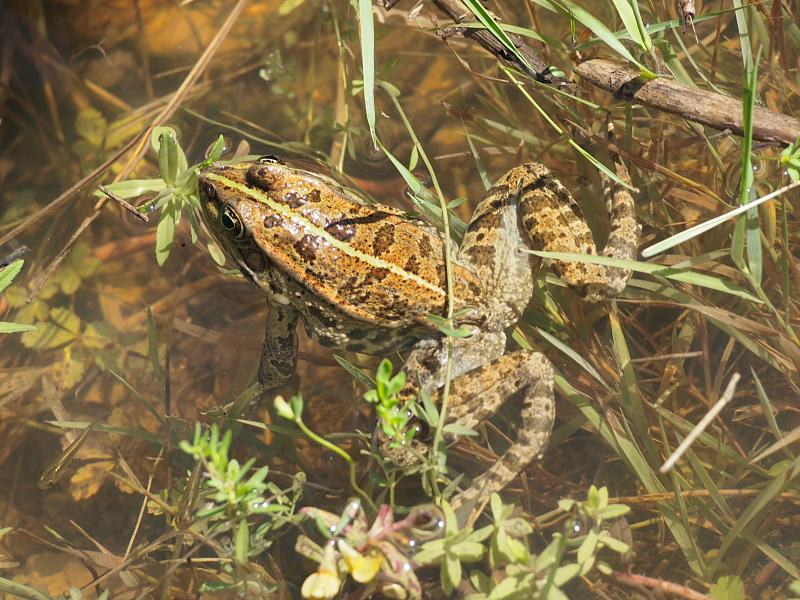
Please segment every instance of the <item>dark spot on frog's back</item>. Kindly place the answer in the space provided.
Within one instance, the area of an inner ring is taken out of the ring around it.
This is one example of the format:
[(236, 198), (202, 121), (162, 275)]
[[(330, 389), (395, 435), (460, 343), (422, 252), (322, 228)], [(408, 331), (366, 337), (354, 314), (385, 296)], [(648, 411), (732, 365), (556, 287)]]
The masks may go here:
[(410, 255), (403, 268), (407, 272), (417, 275), (419, 274), (419, 260), (415, 254)]
[(247, 183), (264, 191), (270, 191), (272, 188), (269, 168), (264, 165), (255, 165), (249, 168), (245, 177)]
[(393, 225), (386, 223), (377, 229), (373, 243), (373, 251), (376, 256), (380, 256), (388, 251), (394, 243), (394, 229)]
[(315, 203), (320, 202), (321, 198), (321, 194), (319, 189), (313, 189), (312, 191), (305, 195), (304, 199), (306, 202)]
[(283, 220), (281, 216), (276, 213), (268, 214), (264, 219), (263, 224), (265, 228), (271, 228), (282, 224)]
[(427, 258), (433, 255), (434, 251), (433, 247), (430, 242), (427, 236), (423, 236), (420, 240), (419, 245), (419, 253), (422, 258)]
[(385, 268), (374, 268), (369, 271), (369, 276), (373, 279), (380, 282), (389, 274), (389, 270)]
[(293, 209), (301, 206), (306, 203), (305, 197), (300, 195), (295, 192), (290, 191), (286, 193), (283, 197), (283, 201), (288, 207)]
[(350, 239), (356, 234), (356, 226), (346, 220), (340, 220), (328, 224), (325, 228), (326, 230), (331, 236), (340, 241), (346, 241)]
[(293, 245), (298, 254), (306, 261), (311, 262), (315, 260), (317, 248), (317, 241), (315, 237), (310, 235), (305, 235)]

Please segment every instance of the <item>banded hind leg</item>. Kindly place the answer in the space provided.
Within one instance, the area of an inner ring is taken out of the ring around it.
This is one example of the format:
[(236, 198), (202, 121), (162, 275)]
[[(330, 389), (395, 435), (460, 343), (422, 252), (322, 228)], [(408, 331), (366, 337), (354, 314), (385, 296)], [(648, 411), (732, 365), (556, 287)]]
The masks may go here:
[[(491, 418), (507, 402), (518, 401), (521, 405), (519, 411), (521, 417), (514, 442), (488, 470), (474, 479), (468, 488), (455, 496), (451, 503), (463, 523), (474, 519), (492, 494), (499, 491), (514, 479), (525, 467), (542, 453), (549, 439), (555, 416), (553, 384), (553, 369), (549, 360), (540, 353), (523, 350), (503, 354), (505, 337), (503, 333), (480, 333), (472, 338), (454, 340), (452, 364), (455, 369), (449, 395), (446, 422), (474, 429)], [(422, 344), (413, 351), (405, 367), (409, 380), (401, 395), (418, 396), (420, 390), (428, 391), (436, 404), (440, 402), (446, 362), (446, 342)], [(424, 451), (424, 447), (418, 444), (417, 451)]]
[[(458, 255), (461, 264), (468, 264), (486, 285), (486, 322), (490, 327), (501, 330), (515, 323), (529, 302), (533, 284), (532, 268), (538, 260), (523, 249), (595, 255), (598, 251), (591, 231), (577, 203), (571, 194), (546, 166), (536, 163), (527, 163), (509, 170), (497, 181), (477, 207), (465, 233)], [(609, 237), (600, 254), (612, 258), (634, 260), (637, 256), (640, 228), (636, 218), (634, 200), (626, 186), (631, 182), (627, 169), (618, 155), (613, 154), (612, 159), (617, 176), (624, 186), (601, 175), (606, 206), (609, 214)], [(564, 282), (592, 301), (617, 295), (624, 289), (631, 274), (631, 270), (578, 262), (547, 261)]]

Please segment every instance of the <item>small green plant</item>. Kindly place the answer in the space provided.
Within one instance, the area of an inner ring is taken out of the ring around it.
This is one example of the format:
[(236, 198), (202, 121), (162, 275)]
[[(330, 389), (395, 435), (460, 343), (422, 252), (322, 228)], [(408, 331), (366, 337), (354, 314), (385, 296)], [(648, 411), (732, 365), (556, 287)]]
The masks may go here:
[[(493, 523), (477, 530), (467, 527), (459, 528), (455, 513), (444, 503), (445, 533), (444, 538), (425, 543), (414, 559), (418, 564), (439, 564), (442, 589), (449, 594), (462, 583), (463, 563), (475, 563), (488, 555), (488, 570), (471, 570), (468, 577), (476, 593), (466, 596), (472, 600), (545, 598), (558, 600), (568, 598), (560, 588), (575, 578), (585, 576), (595, 568), (603, 574), (611, 573), (611, 568), (597, 557), (606, 548), (618, 554), (626, 554), (629, 550), (628, 545), (612, 536), (608, 530), (608, 521), (616, 519), (629, 511), (629, 507), (619, 504), (608, 504), (608, 489), (591, 486), (586, 501), (578, 502), (568, 499), (559, 502), (560, 511), (574, 515), (576, 521), (583, 524), (578, 535), (568, 536), (557, 532), (542, 552), (537, 555), (530, 552), (527, 538), (534, 531), (529, 522), (516, 514), (517, 510), (513, 505), (504, 505), (497, 494), (493, 495), (490, 502)], [(489, 539), (488, 550), (484, 542)]]
[(378, 417), (381, 429), (388, 439), (391, 447), (397, 447), (410, 443), (414, 433), (414, 429), (407, 426), (412, 415), (411, 409), (397, 396), (405, 384), (406, 378), (404, 371), (400, 371), (392, 377), (393, 366), (390, 360), (384, 358), (380, 363), (376, 371), (375, 388), (368, 391), (364, 394), (364, 399), (373, 406)]
[(295, 493), (291, 496), (274, 484), (266, 481), (268, 470), (266, 466), (253, 471), (254, 458), (242, 464), (229, 456), (232, 434), (229, 429), (221, 437), (218, 425), (212, 425), (210, 432), (205, 434), (199, 424), (195, 428), (194, 442), (181, 441), (180, 448), (199, 462), (204, 472), (195, 516), (205, 525), (206, 533), (227, 538), (222, 547), (230, 548), (237, 563), (243, 564), (269, 547), (279, 529), (290, 522), (299, 493)]
[(785, 167), (786, 171), (792, 182), (800, 181), (800, 137), (799, 139), (785, 148), (783, 150), (780, 155), (780, 164)]
[[(21, 270), (24, 263), (24, 259), (17, 259), (12, 262), (0, 270), (0, 293), (2, 293), (11, 283)], [(36, 327), (31, 325), (4, 321), (0, 321), (0, 333), (10, 333), (36, 330)]]
[[(129, 180), (120, 182), (107, 186), (107, 190), (124, 199), (134, 198), (145, 195), (154, 195), (137, 209), (144, 214), (154, 208), (160, 210), (156, 234), (156, 257), (158, 265), (163, 265), (169, 256), (173, 245), (175, 232), (183, 214), (187, 214), (191, 225), (191, 239), (193, 244), (197, 242), (200, 226), (199, 216), (200, 210), (200, 203), (197, 191), (197, 175), (200, 170), (221, 157), (225, 144), (221, 135), (209, 149), (207, 159), (197, 164), (189, 166), (184, 152), (178, 143), (176, 131), (169, 127), (157, 127), (151, 135), (151, 146), (158, 156), (160, 178)], [(209, 242), (208, 249), (212, 257), (219, 264), (225, 264), (222, 252), (214, 242)]]
[(463, 569), (462, 562), (473, 563), (481, 559), (485, 553), (487, 548), (481, 543), (491, 535), (492, 527), (485, 527), (475, 531), (470, 527), (460, 528), (455, 513), (446, 500), (443, 505), (445, 528), (444, 536), (440, 539), (427, 542), (423, 545), (421, 551), (413, 558), (420, 564), (440, 564), (440, 580), (442, 588), (449, 596), (461, 582)]
[(339, 456), (348, 463), (351, 487), (370, 507), (375, 508), (371, 498), (360, 488), (356, 480), (356, 464), (352, 457), (339, 447), (313, 431), (306, 425), (302, 418), (303, 406), (303, 400), (301, 394), (293, 395), (288, 402), (281, 396), (276, 396), (274, 400), (274, 408), (277, 415), (292, 422), (311, 440)]

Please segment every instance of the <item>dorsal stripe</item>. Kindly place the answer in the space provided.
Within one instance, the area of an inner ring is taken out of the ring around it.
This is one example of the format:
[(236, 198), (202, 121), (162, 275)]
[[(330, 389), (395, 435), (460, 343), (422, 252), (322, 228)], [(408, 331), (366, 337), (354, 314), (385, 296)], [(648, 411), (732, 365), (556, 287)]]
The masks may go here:
[(285, 218), (298, 222), (306, 230), (319, 237), (324, 239), (332, 246), (352, 257), (373, 267), (385, 269), (404, 279), (412, 281), (418, 285), (442, 296), (446, 295), (444, 290), (438, 286), (413, 273), (408, 272), (395, 264), (365, 253), (342, 241), (337, 239), (324, 229), (316, 225), (300, 214), (293, 211), (287, 206), (275, 201), (259, 189), (242, 184), (217, 173), (207, 172), (204, 177), (225, 185), (268, 207)]

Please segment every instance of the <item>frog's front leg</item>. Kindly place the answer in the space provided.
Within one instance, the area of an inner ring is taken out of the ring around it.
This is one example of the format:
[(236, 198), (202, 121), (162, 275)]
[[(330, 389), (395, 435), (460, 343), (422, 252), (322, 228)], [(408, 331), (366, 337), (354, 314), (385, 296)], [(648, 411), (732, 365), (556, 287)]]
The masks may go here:
[(277, 389), (287, 382), (296, 372), (298, 343), (297, 330), (298, 312), (289, 306), (270, 299), (265, 334), (259, 368), (258, 379), (263, 392)]
[[(550, 361), (541, 353), (522, 350), (503, 355), (505, 336), (502, 332), (481, 332), (470, 338), (453, 341), (452, 377), (446, 421), (473, 429), (490, 418), (508, 401), (521, 401), (520, 418), (516, 439), (495, 464), (482, 474), (474, 479), (468, 488), (454, 497), (451, 503), (463, 521), (471, 521), (493, 493), (499, 491), (509, 483), (535, 458), (541, 454), (549, 439), (555, 416), (553, 384), (554, 374)], [(429, 340), (418, 345), (411, 354), (404, 368), (409, 381), (400, 395), (415, 396), (422, 390), (430, 393), (433, 401), (439, 403), (447, 365), (447, 340)]]

